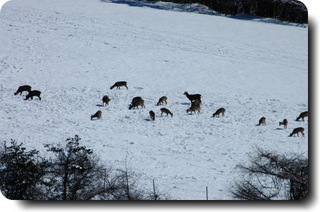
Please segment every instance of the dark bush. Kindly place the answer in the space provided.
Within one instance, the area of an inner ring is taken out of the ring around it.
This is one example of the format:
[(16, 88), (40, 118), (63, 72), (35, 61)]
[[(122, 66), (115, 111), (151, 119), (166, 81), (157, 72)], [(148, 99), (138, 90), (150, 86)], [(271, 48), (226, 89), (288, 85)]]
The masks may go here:
[(17, 144), (13, 139), (10, 146), (3, 145), (5, 146), (0, 151), (0, 187), (2, 192), (5, 197), (14, 200), (35, 200), (40, 199), (43, 195), (42, 185), (43, 181), (43, 177), (45, 174), (45, 170), (47, 163), (46, 161), (38, 156), (38, 150), (33, 150), (27, 151), (26, 148), (22, 147), (22, 144)]
[(233, 195), (236, 199), (249, 200), (272, 200), (276, 199), (289, 200), (299, 200), (305, 198), (308, 193), (309, 174), (308, 167), (308, 160), (300, 156), (292, 156), (290, 157), (273, 153), (269, 153), (259, 149), (257, 156), (252, 158), (250, 162), (251, 165), (247, 166), (239, 165), (238, 168), (247, 174), (247, 178), (242, 181), (236, 183), (232, 191)]

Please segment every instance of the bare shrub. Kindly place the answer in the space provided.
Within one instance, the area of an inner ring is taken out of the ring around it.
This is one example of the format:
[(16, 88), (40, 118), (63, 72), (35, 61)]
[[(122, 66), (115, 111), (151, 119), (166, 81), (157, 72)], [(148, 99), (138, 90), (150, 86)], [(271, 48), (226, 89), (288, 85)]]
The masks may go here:
[(303, 199), (308, 193), (308, 159), (301, 156), (296, 156), (296, 155), (289, 157), (285, 155), (280, 155), (275, 153), (271, 153), (258, 149), (257, 156), (251, 158), (249, 166), (240, 165), (237, 167), (247, 175), (247, 178), (242, 181), (236, 183), (232, 190), (232, 194), (236, 199), (249, 200), (296, 200)]

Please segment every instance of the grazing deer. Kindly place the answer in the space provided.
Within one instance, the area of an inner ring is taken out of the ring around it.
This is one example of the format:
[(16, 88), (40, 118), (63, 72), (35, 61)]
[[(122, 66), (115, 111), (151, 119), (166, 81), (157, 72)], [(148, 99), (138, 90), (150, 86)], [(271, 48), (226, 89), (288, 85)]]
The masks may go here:
[(259, 122), (260, 123), (255, 126), (266, 125), (266, 118), (265, 117), (261, 117), (259, 121)]
[(301, 135), (304, 136), (304, 128), (302, 127), (297, 127), (299, 128), (295, 128), (289, 136), (290, 137), (295, 135), (296, 133), (298, 136), (299, 138), (299, 133), (303, 134)]
[(135, 96), (132, 100), (132, 104), (134, 102), (142, 99), (142, 97), (138, 96), (136, 98)]
[(102, 99), (103, 103), (103, 106), (108, 105), (110, 100), (111, 100), (106, 94), (105, 97), (104, 95)]
[(186, 110), (187, 113), (191, 112), (191, 115), (193, 111), (194, 112), (198, 111), (199, 114), (200, 112), (201, 107), (200, 109), (201, 102), (200, 101), (196, 99), (197, 100), (192, 101), (192, 104), (190, 108)]
[(288, 121), (289, 120), (285, 119), (281, 122), (279, 122), (279, 126), (284, 125), (284, 128), (287, 129)]
[(91, 120), (94, 118), (101, 119), (102, 113), (99, 109), (94, 115), (91, 115)]
[(24, 86), (20, 86), (14, 94), (15, 95), (17, 95), (19, 92), (21, 96), (22, 92), (26, 91), (29, 92), (31, 91), (31, 86), (27, 85), (22, 85)]
[(188, 94), (188, 92), (184, 92), (184, 95), (186, 95), (188, 99), (192, 102), (195, 100), (198, 100), (201, 104), (201, 95), (199, 94)]
[(221, 108), (217, 110), (212, 116), (213, 117), (218, 116), (216, 117), (220, 117), (220, 115), (221, 113), (223, 117), (226, 110), (223, 108)]
[(142, 97), (138, 96), (139, 97), (134, 97), (131, 102), (131, 104), (135, 104), (134, 103), (142, 100)]
[(40, 93), (41, 95), (41, 92), (37, 90), (33, 90), (29, 92), (25, 99), (26, 100), (28, 100), (30, 97), (33, 101), (33, 97), (36, 96), (40, 99), (38, 100), (41, 100)]
[(139, 95), (138, 97), (134, 97), (131, 102), (131, 105), (136, 104), (136, 102), (143, 100), (142, 99)]
[(159, 100), (157, 104), (156, 103), (157, 106), (162, 105), (165, 103), (166, 105), (167, 103), (167, 97), (166, 96), (162, 96)]
[(155, 121), (155, 114), (152, 110), (150, 111), (149, 112), (149, 113), (151, 120)]
[(304, 111), (306, 112), (303, 112), (299, 115), (300, 116), (296, 118), (296, 121), (299, 121), (301, 118), (303, 122), (304, 120), (305, 119), (303, 118), (308, 117), (308, 111)]
[(127, 88), (128, 91), (127, 82), (125, 81), (119, 81), (117, 82), (112, 86), (110, 87), (111, 91), (114, 87), (118, 87), (116, 88), (121, 89), (119, 88), (123, 86)]
[(163, 113), (167, 113), (166, 114), (167, 117), (170, 113), (171, 117), (173, 117), (173, 115), (171, 111), (166, 108), (162, 108), (160, 109), (161, 113), (161, 117)]
[(131, 105), (129, 107), (130, 110), (134, 108), (140, 108), (137, 106), (141, 106), (141, 108), (145, 108), (144, 101), (141, 97), (134, 97), (132, 100)]

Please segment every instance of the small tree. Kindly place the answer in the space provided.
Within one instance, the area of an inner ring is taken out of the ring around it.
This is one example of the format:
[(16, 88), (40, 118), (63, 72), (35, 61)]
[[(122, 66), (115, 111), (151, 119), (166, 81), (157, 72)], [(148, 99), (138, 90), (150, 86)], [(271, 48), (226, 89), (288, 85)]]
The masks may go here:
[(270, 153), (264, 151), (258, 148), (258, 155), (252, 158), (250, 166), (244, 166), (240, 165), (237, 167), (248, 174), (248, 178), (241, 182), (236, 183), (232, 191), (234, 197), (238, 199), (249, 200), (271, 200), (275, 199), (298, 200), (304, 198), (308, 192), (308, 160), (300, 156), (287, 157), (287, 156)]
[(0, 184), (1, 190), (6, 198), (17, 200), (35, 200), (43, 198), (42, 182), (43, 184), (42, 178), (45, 173), (46, 161), (38, 156), (38, 150), (33, 150), (27, 151), (25, 147), (22, 147), (22, 144), (18, 144), (13, 140), (11, 140), (11, 146), (4, 145), (4, 148), (0, 150)]
[(166, 196), (160, 193), (159, 192), (157, 187), (156, 186), (155, 181), (153, 178), (152, 185), (153, 189), (152, 192), (149, 193), (147, 197), (148, 200), (169, 200), (169, 197)]
[(140, 176), (134, 172), (129, 170), (126, 163), (125, 170), (119, 169), (111, 176), (107, 177), (107, 184), (106, 189), (108, 193), (108, 199), (111, 200), (159, 200), (163, 199), (165, 200), (169, 200), (169, 197), (163, 195), (159, 193), (153, 180), (153, 191), (151, 192), (146, 190), (139, 187), (137, 182), (138, 182)]
[(77, 135), (73, 138), (67, 138), (67, 143), (65, 147), (58, 147), (50, 145), (46, 145), (48, 151), (55, 154), (56, 158), (52, 160), (51, 165), (48, 170), (47, 177), (47, 181), (51, 183), (50, 190), (50, 199), (61, 200), (82, 200), (99, 199), (99, 195), (103, 195), (105, 192), (104, 181), (106, 169), (98, 165), (98, 160), (93, 155), (93, 151), (84, 146), (80, 146), (79, 141), (82, 139)]

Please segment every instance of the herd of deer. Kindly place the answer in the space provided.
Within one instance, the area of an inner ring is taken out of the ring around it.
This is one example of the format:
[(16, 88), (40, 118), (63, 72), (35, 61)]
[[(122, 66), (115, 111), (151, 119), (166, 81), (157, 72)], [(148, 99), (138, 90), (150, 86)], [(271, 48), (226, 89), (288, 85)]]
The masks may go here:
[[(189, 94), (187, 91), (183, 94), (189, 99), (191, 103), (191, 107), (186, 110), (187, 113), (191, 112), (191, 114), (196, 112), (200, 113), (201, 105), (201, 94)], [(27, 95), (25, 99), (27, 101), (30, 97), (32, 100), (35, 95), (39, 100), (41, 100), (40, 96), (41, 92), (37, 90), (31, 90), (31, 86), (27, 85), (23, 85), (18, 88), (14, 95), (21, 94), (25, 91), (29, 93)], [(133, 98), (129, 107), (129, 110), (141, 107), (141, 108), (145, 108), (144, 101), (140, 96)], [(114, 85), (110, 87), (111, 90), (116, 87), (119, 89), (122, 87), (126, 87), (128, 90), (127, 81), (117, 81)], [(293, 130), (289, 137), (297, 135), (299, 138), (299, 132), (304, 136), (304, 127), (298, 127)], [(214, 113), (213, 113), (212, 117), (220, 117), (221, 114), (223, 117), (226, 111), (225, 108), (220, 108)], [(156, 104), (157, 106), (167, 104), (167, 96), (162, 96)], [(308, 117), (308, 110), (300, 114), (296, 119), (296, 121), (302, 120), (303, 122), (305, 117)], [(165, 112), (166, 116), (171, 115), (173, 118), (173, 113), (168, 109), (164, 107), (160, 109), (161, 115)], [(102, 113), (99, 109), (95, 114), (91, 115), (91, 120), (96, 119), (101, 119)], [(102, 97), (103, 106), (109, 105), (110, 98), (106, 95)], [(256, 126), (266, 125), (266, 117), (261, 117), (258, 124)], [(283, 125), (286, 129), (289, 121), (285, 119), (281, 122), (279, 122), (279, 126)], [(151, 110), (149, 114), (151, 120), (155, 121), (155, 112)]]

